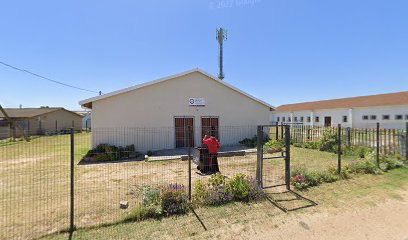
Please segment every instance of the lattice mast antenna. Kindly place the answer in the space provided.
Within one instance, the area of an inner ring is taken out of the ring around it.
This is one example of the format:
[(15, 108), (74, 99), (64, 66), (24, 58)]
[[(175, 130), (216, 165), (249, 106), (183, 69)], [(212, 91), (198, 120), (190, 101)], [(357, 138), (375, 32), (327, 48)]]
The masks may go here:
[(223, 70), (223, 44), (227, 39), (227, 30), (226, 30), (222, 28), (217, 28), (216, 31), (216, 39), (218, 40), (219, 46), (219, 71), (218, 78), (222, 80), (223, 80), (225, 76)]

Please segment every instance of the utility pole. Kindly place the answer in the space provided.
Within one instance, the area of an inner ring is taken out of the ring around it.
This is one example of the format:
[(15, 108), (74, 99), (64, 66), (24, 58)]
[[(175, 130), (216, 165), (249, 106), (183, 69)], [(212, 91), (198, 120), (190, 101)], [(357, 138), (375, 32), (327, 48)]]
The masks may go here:
[(225, 76), (223, 70), (223, 42), (227, 40), (227, 32), (225, 29), (221, 28), (217, 28), (216, 31), (216, 39), (218, 40), (219, 46), (219, 52), (220, 50), (219, 57), (219, 71), (218, 78), (221, 80), (223, 80)]

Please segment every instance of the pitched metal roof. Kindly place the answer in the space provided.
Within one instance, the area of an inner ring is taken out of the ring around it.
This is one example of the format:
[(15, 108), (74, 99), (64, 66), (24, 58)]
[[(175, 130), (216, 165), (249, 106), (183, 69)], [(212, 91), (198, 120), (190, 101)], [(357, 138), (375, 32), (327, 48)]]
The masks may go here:
[(350, 108), (366, 107), (385, 106), (389, 106), (408, 105), (408, 91), (403, 91), (405, 92), (400, 92), (374, 95), (345, 98), (328, 100), (317, 101), (313, 102), (308, 102), (292, 104), (288, 104), (279, 106), (276, 110), (279, 112), (288, 112), (301, 111), (312, 110), (327, 109)]
[(80, 101), (79, 104), (84, 107), (92, 108), (92, 102), (107, 98), (113, 96), (131, 91), (166, 81), (195, 72), (198, 72), (216, 81), (221, 84), (226, 86), (244, 95), (249, 98), (266, 106), (274, 110), (275, 107), (237, 88), (231, 85), (226, 82), (219, 79), (213, 75), (202, 70), (203, 69), (195, 68), (190, 70), (177, 74), (169, 76), (152, 81), (144, 83), (127, 88), (109, 93)]
[[(5, 111), (10, 118), (30, 118), (44, 114), (60, 110), (69, 111), (63, 108), (59, 107), (46, 107), (42, 108), (4, 108)], [(5, 118), (5, 117), (1, 111), (0, 112), (0, 118)], [(72, 112), (70, 113), (77, 114), (73, 112)]]

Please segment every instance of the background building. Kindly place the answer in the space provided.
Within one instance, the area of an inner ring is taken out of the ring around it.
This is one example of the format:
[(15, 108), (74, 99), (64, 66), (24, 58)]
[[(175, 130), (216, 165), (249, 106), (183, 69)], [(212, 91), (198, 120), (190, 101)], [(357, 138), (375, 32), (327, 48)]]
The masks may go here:
[(401, 129), (405, 127), (405, 122), (408, 121), (408, 91), (402, 92), (374, 95), (337, 99), (284, 105), (277, 107), (277, 111), (273, 112), (273, 122), (297, 123), (303, 123), (304, 125), (319, 126), (336, 126), (340, 123), (343, 127), (366, 128), (375, 128), (378, 121), (382, 128), (394, 128)]
[(82, 116), (63, 108), (51, 107), (43, 107), (39, 108), (3, 108), (12, 121), (9, 121), (0, 110), (0, 138), (6, 138), (14, 136), (17, 137), (22, 135), (21, 130), (16, 126), (17, 124), (22, 128), (26, 134), (35, 135), (40, 135), (59, 132), (59, 131), (68, 129), (72, 127), (77, 131), (82, 130)]
[[(237, 144), (242, 138), (253, 137), (256, 133), (256, 126), (260, 124), (269, 124), (271, 119), (272, 106), (199, 69), (194, 69), (182, 73), (89, 99), (79, 102), (82, 106), (92, 109), (92, 125), (93, 147), (102, 142), (122, 146), (130, 144), (135, 144), (137, 150), (141, 151), (176, 148), (174, 147), (199, 146), (203, 135), (213, 133), (218, 137), (223, 145)], [(193, 133), (188, 137), (185, 131), (187, 127), (192, 127)]]

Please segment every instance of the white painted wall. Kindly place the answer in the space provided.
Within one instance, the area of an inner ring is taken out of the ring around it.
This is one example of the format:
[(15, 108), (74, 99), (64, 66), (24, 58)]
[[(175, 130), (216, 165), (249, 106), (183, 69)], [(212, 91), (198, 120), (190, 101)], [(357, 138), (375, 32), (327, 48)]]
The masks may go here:
[[(254, 100), (198, 72), (194, 72), (183, 76), (139, 89), (98, 100), (93, 102), (92, 117), (93, 147), (102, 142), (122, 146), (134, 143), (138, 151), (142, 151), (175, 148), (174, 116), (189, 116), (194, 117), (195, 135), (195, 146), (201, 145), (201, 116), (219, 116), (220, 134), (220, 140), (222, 144), (227, 145), (236, 143), (246, 137), (251, 137), (256, 134), (256, 125), (270, 124), (271, 113), (269, 107)], [(206, 107), (190, 107), (188, 101), (191, 97), (206, 98)]]
[[(287, 112), (273, 112), (272, 121), (276, 122), (279, 118), (280, 122), (284, 116), (287, 122), (289, 116), (298, 117), (298, 123), (302, 115), (304, 119), (303, 125), (324, 126), (324, 116), (330, 116), (331, 118), (332, 126), (337, 126), (340, 122), (343, 127), (368, 128), (375, 128), (378, 121), (380, 124), (381, 128), (386, 128), (405, 129), (405, 124), (408, 120), (408, 105), (404, 106), (387, 106), (371, 107), (347, 109), (333, 109), (309, 111)], [(320, 121), (318, 122), (307, 122), (307, 116), (313, 116), (313, 121), (317, 115)], [(403, 120), (396, 120), (395, 115), (403, 115)], [(390, 115), (390, 120), (383, 120), (383, 115)], [(348, 123), (343, 122), (343, 116), (347, 116)], [(369, 120), (363, 120), (364, 114), (369, 116)], [(370, 118), (371, 114), (376, 116), (376, 120), (371, 120)]]

